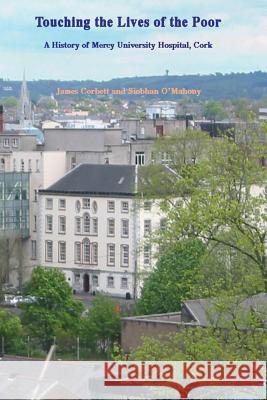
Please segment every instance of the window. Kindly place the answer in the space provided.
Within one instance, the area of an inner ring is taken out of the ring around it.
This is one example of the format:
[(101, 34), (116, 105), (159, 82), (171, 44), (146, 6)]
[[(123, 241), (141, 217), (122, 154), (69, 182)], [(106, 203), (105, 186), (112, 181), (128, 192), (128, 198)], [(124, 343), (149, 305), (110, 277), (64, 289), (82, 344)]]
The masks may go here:
[(98, 264), (98, 243), (92, 243), (92, 264)]
[(121, 236), (124, 237), (129, 237), (129, 220), (127, 219), (122, 219), (121, 222)]
[(88, 198), (83, 198), (83, 208), (86, 209), (90, 209), (90, 199)]
[(30, 158), (28, 161), (28, 170), (29, 172), (32, 171), (32, 162)]
[(74, 257), (75, 263), (81, 263), (82, 259), (82, 255), (81, 253), (82, 247), (80, 242), (76, 242), (74, 245)]
[(36, 172), (39, 172), (39, 160), (36, 160)]
[(33, 220), (33, 231), (36, 232), (37, 230), (37, 217), (38, 216), (34, 215)]
[(93, 275), (92, 278), (92, 283), (93, 287), (97, 287), (99, 285), (98, 282), (98, 276), (97, 275)]
[(112, 218), (111, 220), (111, 218), (107, 220), (108, 224), (107, 225), (107, 235), (110, 236), (115, 236), (115, 219)]
[(45, 244), (45, 260), (48, 262), (52, 262), (53, 260), (53, 242), (51, 241), (46, 241)]
[(59, 248), (58, 261), (61, 262), (66, 262), (66, 242), (59, 242)]
[(46, 209), (53, 209), (53, 199), (51, 198), (46, 198)]
[(97, 202), (95, 201), (93, 201), (92, 205), (92, 209), (95, 214), (96, 214), (98, 209)]
[(5, 160), (3, 157), (0, 161), (0, 169), (1, 171), (5, 171)]
[(121, 289), (127, 289), (128, 287), (128, 278), (122, 277), (121, 280)]
[(46, 215), (46, 233), (52, 233), (53, 229), (53, 216), (51, 215)]
[(81, 233), (81, 219), (80, 217), (76, 217), (75, 220), (75, 233), (77, 234)]
[(38, 259), (37, 258), (37, 251), (36, 240), (32, 240), (31, 243), (31, 258), (34, 260)]
[(83, 220), (83, 232), (89, 234), (90, 234), (90, 216), (87, 212), (85, 215), (84, 213)]
[(17, 138), (13, 138), (12, 141), (12, 147), (17, 148), (18, 146), (18, 139)]
[(71, 169), (73, 169), (76, 165), (76, 157), (74, 156), (72, 157), (71, 158)]
[(121, 212), (124, 213), (128, 213), (129, 211), (129, 203), (126, 201), (122, 201), (121, 204)]
[(127, 245), (121, 245), (121, 266), (124, 267), (128, 267), (129, 263), (129, 246)]
[(16, 166), (16, 159), (13, 159), (13, 171), (16, 171), (17, 167)]
[(92, 230), (91, 234), (93, 235), (97, 235), (98, 233), (98, 218), (92, 218)]
[(10, 143), (8, 138), (5, 138), (3, 142), (3, 146), (5, 147), (9, 147), (9, 143)]
[(152, 204), (151, 201), (144, 201), (144, 210), (147, 211), (151, 211)]
[(107, 244), (107, 265), (110, 266), (114, 266), (115, 264), (115, 244)]
[(59, 216), (59, 233), (66, 233), (66, 217), (64, 216)]
[(34, 191), (34, 202), (37, 202), (38, 196), (38, 191), (36, 188)]
[(151, 231), (151, 220), (144, 220), (144, 234), (145, 236), (150, 235)]
[(84, 240), (83, 245), (83, 262), (87, 264), (91, 263), (90, 262), (90, 244), (89, 240)]
[(144, 265), (146, 266), (151, 265), (151, 246), (152, 245), (148, 244), (144, 246)]
[(115, 201), (108, 201), (107, 204), (107, 211), (110, 212), (115, 212)]
[(160, 230), (166, 230), (167, 223), (167, 219), (166, 218), (162, 218), (160, 221)]
[(114, 277), (110, 276), (108, 277), (107, 278), (107, 287), (110, 288), (114, 288)]
[(59, 209), (65, 210), (66, 208), (66, 200), (64, 199), (59, 199), (59, 204), (58, 205)]
[(24, 171), (25, 169), (25, 164), (23, 159), (21, 159), (21, 171)]
[(77, 200), (75, 204), (75, 208), (77, 213), (79, 213), (81, 208), (81, 204), (79, 200)]
[(75, 284), (79, 284), (80, 282), (80, 274), (75, 274)]
[(135, 164), (138, 165), (144, 165), (145, 163), (145, 153), (143, 152), (136, 152), (135, 155)]

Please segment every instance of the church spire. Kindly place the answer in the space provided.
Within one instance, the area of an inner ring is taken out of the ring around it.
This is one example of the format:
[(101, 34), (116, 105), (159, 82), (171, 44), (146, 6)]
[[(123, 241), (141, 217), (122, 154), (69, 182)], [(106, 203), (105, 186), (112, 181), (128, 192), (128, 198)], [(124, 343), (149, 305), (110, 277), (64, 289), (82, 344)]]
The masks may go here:
[(18, 116), (21, 128), (25, 128), (29, 127), (33, 125), (31, 104), (30, 97), (25, 76), (25, 71), (24, 69), (23, 76), (23, 80), (21, 85), (21, 89), (19, 102), (18, 109)]

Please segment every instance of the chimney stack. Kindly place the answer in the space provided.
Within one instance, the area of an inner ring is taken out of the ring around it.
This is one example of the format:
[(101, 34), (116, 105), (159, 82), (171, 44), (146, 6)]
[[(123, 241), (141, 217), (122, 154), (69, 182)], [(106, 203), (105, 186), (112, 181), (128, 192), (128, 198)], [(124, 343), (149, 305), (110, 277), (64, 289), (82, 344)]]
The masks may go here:
[(0, 133), (3, 133), (4, 127), (4, 116), (3, 105), (0, 105)]

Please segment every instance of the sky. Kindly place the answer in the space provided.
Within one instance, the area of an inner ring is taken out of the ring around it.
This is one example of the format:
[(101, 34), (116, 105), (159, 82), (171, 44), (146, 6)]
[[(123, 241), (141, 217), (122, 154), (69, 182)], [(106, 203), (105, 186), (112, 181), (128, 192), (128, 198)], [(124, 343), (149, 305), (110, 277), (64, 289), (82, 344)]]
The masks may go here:
[[(85, 80), (90, 79), (100, 81), (123, 77), (162, 75), (169, 69), (169, 75), (223, 73), (236, 72), (267, 71), (267, 0), (142, 0), (9, 0), (0, 0), (1, 7), (0, 18), (0, 78), (21, 80), (25, 68), (27, 80), (42, 79), (75, 80)], [(192, 16), (208, 19), (221, 18), (222, 22), (220, 28), (156, 28), (152, 26), (148, 28), (119, 28), (115, 27), (99, 29), (92, 27), (90, 31), (77, 28), (36, 28), (35, 16), (58, 19), (64, 17), (89, 18), (93, 20), (97, 15), (116, 20), (117, 16), (136, 18), (148, 18), (152, 21), (163, 16), (169, 17), (174, 16), (191, 21)], [(54, 41), (73, 43), (82, 43), (97, 41), (104, 43), (116, 43), (120, 41), (138, 43), (163, 41), (167, 43), (186, 42), (212, 42), (214, 47), (210, 49), (181, 49), (177, 50), (119, 49), (80, 49), (82, 50), (44, 48), (45, 42), (50, 43)]]

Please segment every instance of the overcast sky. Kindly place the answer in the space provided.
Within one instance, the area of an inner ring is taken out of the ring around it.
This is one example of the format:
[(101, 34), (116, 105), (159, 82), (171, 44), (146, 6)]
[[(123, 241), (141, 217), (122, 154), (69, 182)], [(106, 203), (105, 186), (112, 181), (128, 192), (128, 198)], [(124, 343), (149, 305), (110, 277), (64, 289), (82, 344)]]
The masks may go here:
[[(50, 79), (71, 80), (90, 79), (102, 81), (117, 77), (163, 75), (168, 68), (170, 75), (191, 74), (202, 74), (218, 72), (248, 72), (258, 70), (267, 71), (267, 0), (142, 0), (44, 0), (0, 0), (1, 7), (0, 18), (0, 77), (20, 80), (25, 68), (27, 79)], [(222, 18), (222, 24), (220, 29), (156, 28), (114, 28), (100, 30), (93, 27), (90, 31), (79, 29), (59, 29), (51, 28), (44, 29), (36, 27), (35, 16), (43, 16), (49, 18), (73, 17), (93, 19), (99, 15), (116, 19), (116, 16), (154, 19), (163, 16), (175, 16), (191, 20), (192, 15), (204, 18)], [(43, 49), (45, 42), (58, 41), (72, 43), (83, 43), (87, 41), (99, 41), (107, 43), (122, 41), (138, 43), (149, 41), (154, 42), (163, 41), (167, 42), (188, 41), (192, 42), (197, 41), (210, 41), (214, 43), (214, 49), (200, 50), (158, 50), (153, 52), (149, 50), (89, 50)]]

